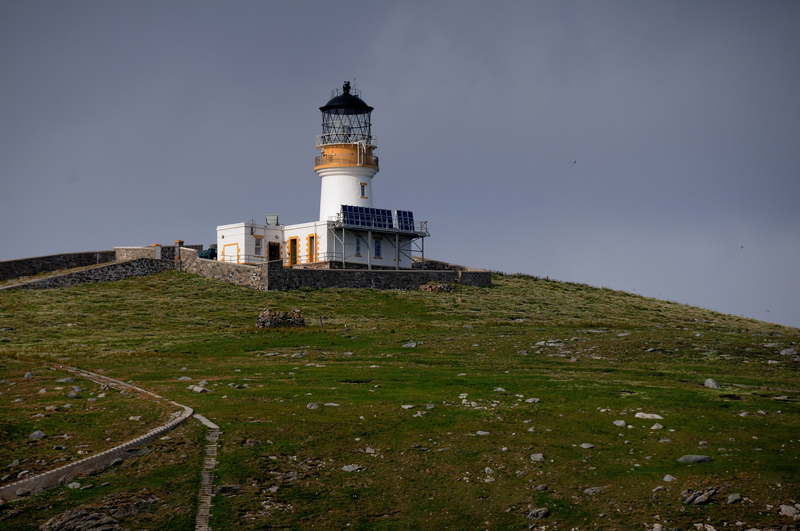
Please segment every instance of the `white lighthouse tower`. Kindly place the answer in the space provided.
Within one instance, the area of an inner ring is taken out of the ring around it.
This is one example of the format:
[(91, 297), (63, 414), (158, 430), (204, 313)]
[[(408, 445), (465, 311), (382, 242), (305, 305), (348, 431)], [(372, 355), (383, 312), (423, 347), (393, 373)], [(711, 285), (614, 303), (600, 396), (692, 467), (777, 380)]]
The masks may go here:
[(372, 208), (373, 204), (372, 189), (372, 179), (379, 170), (378, 159), (373, 153), (377, 149), (376, 141), (371, 132), (371, 114), (373, 107), (368, 106), (351, 87), (349, 82), (345, 82), (341, 92), (337, 89), (333, 90), (332, 97), (325, 106), (321, 107), (323, 133), (317, 137), (316, 146), (321, 153), (315, 160), (314, 170), (321, 179), (320, 209), (319, 220), (324, 221), (332, 220), (341, 213), (342, 205)]
[(279, 225), (277, 216), (267, 216), (265, 225), (252, 221), (217, 226), (218, 260), (233, 263), (259, 264), (266, 262), (282, 262), (285, 267), (320, 268), (410, 269), (414, 267), (413, 253), (420, 253), (424, 268), (424, 238), (429, 237), (426, 221), (415, 221), (412, 211), (373, 208), (372, 180), (379, 170), (376, 141), (371, 130), (371, 108), (362, 100), (358, 91), (345, 81), (341, 90), (334, 89), (328, 102), (322, 108), (322, 134), (316, 137), (316, 146), (320, 153), (315, 159), (314, 171), (321, 178), (319, 220), (291, 225)]

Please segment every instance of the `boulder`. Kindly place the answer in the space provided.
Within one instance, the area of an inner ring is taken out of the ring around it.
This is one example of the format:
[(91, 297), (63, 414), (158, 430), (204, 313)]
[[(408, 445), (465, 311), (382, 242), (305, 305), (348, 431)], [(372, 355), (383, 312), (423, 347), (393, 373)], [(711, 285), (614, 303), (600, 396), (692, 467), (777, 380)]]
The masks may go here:
[(703, 455), (685, 455), (677, 460), (680, 463), (700, 463), (711, 462), (711, 457)]
[(720, 385), (714, 380), (710, 378), (709, 378), (704, 382), (704, 386), (713, 389), (720, 389)]
[(653, 414), (647, 413), (639, 412), (635, 414), (635, 418), (650, 420), (661, 420), (664, 418), (657, 414)]
[(30, 436), (29, 434), (29, 440), (33, 441), (38, 440), (39, 440), (46, 437), (46, 435), (43, 431), (39, 430), (35, 430)]
[(528, 511), (525, 515), (526, 518), (533, 520), (539, 520), (547, 517), (550, 515), (550, 511), (546, 508), (536, 508)]

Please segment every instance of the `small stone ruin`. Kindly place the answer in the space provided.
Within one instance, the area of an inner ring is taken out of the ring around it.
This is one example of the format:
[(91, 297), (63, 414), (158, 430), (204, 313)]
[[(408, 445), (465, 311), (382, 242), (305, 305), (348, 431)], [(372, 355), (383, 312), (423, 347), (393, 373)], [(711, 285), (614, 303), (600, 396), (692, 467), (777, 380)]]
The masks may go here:
[(264, 308), (260, 313), (256, 321), (256, 328), (272, 328), (295, 327), (305, 327), (305, 320), (300, 310), (296, 309), (289, 312), (281, 312), (273, 311), (268, 308)]

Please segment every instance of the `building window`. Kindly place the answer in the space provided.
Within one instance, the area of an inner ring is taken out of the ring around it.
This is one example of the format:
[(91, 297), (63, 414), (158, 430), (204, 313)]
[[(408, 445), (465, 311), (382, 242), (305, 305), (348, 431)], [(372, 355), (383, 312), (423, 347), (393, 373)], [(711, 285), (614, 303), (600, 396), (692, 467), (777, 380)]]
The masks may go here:
[(381, 258), (381, 240), (375, 240), (374, 243), (374, 256), (377, 258)]
[(359, 237), (356, 237), (356, 246), (355, 255), (360, 256), (361, 254), (361, 241)]
[(262, 256), (262, 238), (256, 238), (255, 241), (255, 255), (258, 256)]
[(367, 197), (366, 192), (366, 183), (360, 183), (361, 196), (362, 198), (366, 198)]

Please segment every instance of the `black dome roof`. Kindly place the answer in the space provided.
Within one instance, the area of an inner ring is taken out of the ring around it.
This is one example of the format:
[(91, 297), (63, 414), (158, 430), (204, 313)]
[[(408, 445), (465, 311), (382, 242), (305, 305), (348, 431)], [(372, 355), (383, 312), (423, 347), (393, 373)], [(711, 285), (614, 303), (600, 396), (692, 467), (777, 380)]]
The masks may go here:
[(342, 94), (339, 94), (330, 99), (325, 106), (319, 108), (324, 112), (327, 110), (347, 108), (347, 109), (360, 110), (367, 112), (371, 112), (374, 107), (369, 106), (359, 97), (350, 93), (350, 82), (345, 82), (343, 86)]

